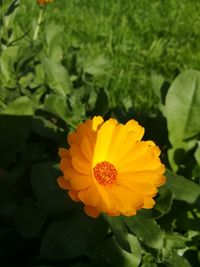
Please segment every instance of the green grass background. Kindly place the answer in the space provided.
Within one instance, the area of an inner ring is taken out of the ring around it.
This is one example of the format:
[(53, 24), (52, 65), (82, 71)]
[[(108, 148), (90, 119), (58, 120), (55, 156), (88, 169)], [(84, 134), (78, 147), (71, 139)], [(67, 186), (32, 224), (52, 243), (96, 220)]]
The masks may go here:
[[(72, 61), (72, 56), (76, 53), (75, 64), (76, 71), (85, 70), (91, 74), (94, 74), (94, 79), (88, 80), (87, 85), (89, 89), (101, 88), (102, 87), (109, 91), (111, 100), (112, 106), (116, 106), (123, 105), (147, 112), (153, 111), (158, 102), (155, 92), (157, 84), (162, 80), (166, 80), (170, 82), (183, 70), (189, 68), (200, 69), (200, 2), (196, 0), (162, 0), (86, 0), (55, 0), (54, 3), (47, 6), (46, 15), (46, 19), (44, 27), (48, 36), (52, 25), (57, 25), (60, 31), (58, 40), (62, 43), (64, 53), (63, 58), (63, 64), (67, 66), (69, 71), (74, 75), (73, 67), (69, 66), (69, 57)], [(30, 27), (35, 25), (39, 10), (35, 0), (22, 0), (20, 10), (16, 19), (25, 31)]]

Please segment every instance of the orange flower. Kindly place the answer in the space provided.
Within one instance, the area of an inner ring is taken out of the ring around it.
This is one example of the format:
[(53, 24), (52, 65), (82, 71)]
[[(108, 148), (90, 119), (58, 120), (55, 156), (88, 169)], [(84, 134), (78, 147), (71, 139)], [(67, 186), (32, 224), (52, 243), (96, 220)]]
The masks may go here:
[(95, 218), (102, 212), (112, 216), (122, 215), (129, 216), (135, 215), (137, 210), (144, 208), (149, 209), (153, 207), (155, 203), (153, 199), (157, 192), (157, 188), (165, 183), (165, 176), (162, 176), (166, 169), (159, 159), (160, 149), (151, 141), (141, 141), (144, 134), (144, 128), (139, 125), (135, 120), (130, 120), (124, 125), (119, 123), (114, 119), (110, 119), (104, 122), (102, 117), (98, 116), (79, 125), (76, 131), (68, 135), (69, 149), (59, 148), (59, 154), (61, 158), (60, 168), (64, 175), (58, 178), (58, 183), (60, 187), (68, 191), (69, 196), (75, 201), (80, 201), (84, 203), (84, 210), (90, 216)]
[(37, 3), (40, 5), (45, 5), (50, 3), (54, 1), (52, 0), (37, 0)]

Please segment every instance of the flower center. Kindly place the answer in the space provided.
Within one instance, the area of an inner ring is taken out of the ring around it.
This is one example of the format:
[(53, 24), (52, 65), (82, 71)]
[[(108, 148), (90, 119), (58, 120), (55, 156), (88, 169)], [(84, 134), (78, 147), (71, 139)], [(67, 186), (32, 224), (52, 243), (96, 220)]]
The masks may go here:
[(111, 185), (115, 183), (116, 182), (118, 173), (113, 164), (110, 163), (106, 161), (105, 161), (98, 163), (93, 169), (94, 176), (98, 182), (99, 184), (106, 185)]

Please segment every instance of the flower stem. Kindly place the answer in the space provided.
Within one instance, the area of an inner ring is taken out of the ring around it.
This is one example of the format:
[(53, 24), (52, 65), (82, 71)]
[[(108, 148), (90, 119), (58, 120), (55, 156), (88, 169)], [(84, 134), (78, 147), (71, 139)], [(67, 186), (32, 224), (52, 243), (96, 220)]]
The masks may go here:
[(42, 7), (41, 6), (38, 18), (36, 27), (34, 33), (33, 37), (33, 41), (35, 41), (38, 37), (39, 30), (42, 22), (43, 20), (45, 9), (46, 8)]

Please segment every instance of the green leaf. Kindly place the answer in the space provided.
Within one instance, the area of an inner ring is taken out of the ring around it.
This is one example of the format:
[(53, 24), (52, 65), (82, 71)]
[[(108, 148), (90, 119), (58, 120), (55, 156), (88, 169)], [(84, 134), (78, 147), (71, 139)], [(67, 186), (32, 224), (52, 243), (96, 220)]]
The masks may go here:
[(165, 113), (167, 120), (168, 129), (169, 133), (169, 138), (172, 146), (177, 147), (182, 147), (185, 139), (192, 138), (196, 135), (200, 133), (200, 119), (199, 121), (200, 113), (200, 72), (192, 70), (185, 71), (177, 77), (170, 87), (166, 98)]
[(196, 160), (199, 166), (200, 166), (200, 142), (199, 140), (198, 145), (194, 154)]
[(157, 224), (155, 220), (151, 219), (146, 219), (142, 217), (136, 216), (132, 217), (123, 217), (123, 219), (125, 223), (132, 233), (133, 233), (143, 242), (147, 245), (153, 248), (158, 249), (162, 249), (163, 245), (163, 235), (158, 224)]
[(131, 252), (133, 257), (132, 262), (133, 265), (131, 266), (135, 267), (139, 266), (140, 262), (141, 262), (142, 254), (140, 243), (137, 237), (131, 234), (128, 234), (129, 243), (131, 248)]
[(53, 222), (49, 227), (46, 232), (42, 241), (41, 248), (41, 256), (46, 258), (58, 260), (64, 260), (76, 258), (82, 255), (87, 254), (104, 239), (107, 232), (107, 224), (100, 218), (94, 220), (81, 213), (76, 212), (72, 212), (65, 219)]
[(121, 217), (112, 217), (104, 215), (104, 217), (108, 223), (113, 232), (115, 236), (116, 240), (122, 248), (128, 252), (131, 252), (131, 250), (128, 238), (128, 232), (126, 227)]
[(34, 164), (31, 173), (31, 180), (33, 189), (36, 196), (41, 206), (50, 214), (55, 216), (56, 215), (61, 215), (66, 214), (67, 211), (78, 208), (80, 206), (79, 205), (71, 200), (68, 196), (65, 190), (60, 189), (57, 184), (57, 179), (60, 175), (56, 165), (51, 162), (47, 162), (49, 163)]
[(14, 71), (14, 65), (17, 59), (17, 56), (19, 48), (18, 46), (13, 46), (6, 48), (1, 54), (0, 60), (1, 76), (2, 81), (3, 79), (3, 84), (6, 86), (11, 88), (16, 86), (16, 77)]
[(85, 73), (92, 75), (97, 76), (105, 74), (109, 67), (109, 63), (107, 59), (106, 59), (104, 55), (99, 55), (94, 57), (89, 59), (89, 58), (84, 62), (83, 67)]
[(175, 199), (185, 201), (189, 203), (194, 203), (200, 195), (200, 190), (199, 186), (192, 181), (185, 178), (186, 177), (181, 176), (177, 176), (172, 173), (173, 172), (167, 171), (166, 175), (167, 177), (167, 182), (166, 186), (171, 190), (173, 194)]
[(64, 131), (64, 130), (56, 125), (52, 122), (48, 120), (41, 116), (35, 116), (33, 119), (33, 125), (32, 123), (33, 131), (34, 131), (41, 136), (46, 137), (44, 138), (49, 138), (56, 141), (60, 141), (58, 140), (63, 137)]
[(35, 205), (25, 205), (21, 207), (20, 207), (18, 211), (15, 215), (14, 220), (14, 225), (18, 232), (24, 237), (28, 238), (32, 238), (36, 236), (38, 236), (44, 225), (46, 218), (46, 216), (45, 211)]
[(34, 111), (32, 103), (30, 99), (26, 96), (21, 96), (16, 99), (8, 104), (6, 108), (2, 111), (2, 114), (11, 115), (16, 115), (30, 116), (34, 115)]
[(98, 92), (97, 99), (95, 105), (95, 107), (93, 113), (95, 115), (100, 115), (104, 116), (108, 110), (109, 108), (109, 103), (108, 96), (104, 89), (100, 89), (99, 94)]
[(181, 235), (177, 233), (170, 233), (172, 234), (166, 233), (165, 236), (165, 246), (169, 248), (170, 249), (176, 248), (177, 249), (185, 248), (186, 246), (186, 244), (185, 244), (187, 240)]
[(47, 83), (51, 89), (54, 93), (60, 95), (64, 97), (70, 93), (71, 89), (71, 84), (67, 70), (60, 64), (55, 62), (51, 59), (50, 58), (46, 58), (43, 60), (43, 64), (47, 80)]
[(171, 258), (169, 262), (168, 260), (167, 266), (170, 267), (179, 267), (177, 266), (186, 267), (192, 267), (188, 261), (187, 260), (187, 259), (174, 253), (173, 252), (172, 258)]
[(118, 243), (115, 239), (114, 237), (107, 238), (105, 241), (98, 245), (100, 246), (95, 250), (95, 254), (94, 257), (95, 257), (99, 260), (103, 260), (110, 267), (114, 266), (117, 267), (136, 267), (139, 265), (141, 258), (141, 249), (139, 244), (137, 240), (133, 236), (129, 235), (130, 241), (134, 247), (135, 244), (135, 246), (133, 254), (129, 253), (121, 248)]
[(70, 116), (70, 111), (67, 105), (67, 101), (65, 97), (58, 95), (52, 94), (46, 97), (43, 109), (55, 115), (59, 118), (63, 119), (65, 122)]
[(45, 29), (45, 34), (47, 45), (46, 50), (47, 48), (47, 53), (50, 58), (56, 62), (60, 62), (62, 59), (63, 55), (63, 51), (61, 46), (62, 38), (62, 29), (58, 25), (52, 24), (48, 24)]
[(139, 216), (142, 217), (149, 219), (156, 218), (160, 218), (169, 212), (171, 208), (173, 201), (173, 195), (170, 189), (168, 188), (162, 188), (159, 190), (159, 194), (160, 194), (156, 199), (156, 204), (153, 209), (150, 210), (146, 209), (141, 209), (138, 213)]
[(165, 189), (167, 190), (164, 190), (160, 196), (156, 201), (155, 210), (157, 214), (156, 216), (157, 218), (161, 217), (169, 212), (171, 208), (173, 201), (173, 195), (170, 189)]

